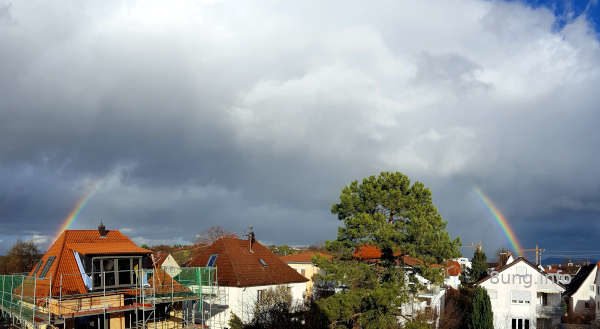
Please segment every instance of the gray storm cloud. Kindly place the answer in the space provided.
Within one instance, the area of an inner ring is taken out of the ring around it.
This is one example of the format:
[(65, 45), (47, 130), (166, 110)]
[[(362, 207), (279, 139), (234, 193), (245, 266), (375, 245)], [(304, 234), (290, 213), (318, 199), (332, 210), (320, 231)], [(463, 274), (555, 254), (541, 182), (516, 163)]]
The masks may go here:
[(478, 185), (500, 205), (526, 245), (535, 243), (546, 232), (558, 240), (565, 239), (556, 228), (571, 222), (574, 228), (597, 222), (599, 209), (599, 114), (600, 48), (590, 25), (582, 18), (574, 19), (558, 32), (554, 27), (555, 17), (547, 9), (532, 9), (515, 2), (474, 1), (414, 2), (393, 1), (367, 5), (360, 2), (236, 2), (218, 1), (162, 2), (44, 3), (0, 3), (0, 217), (2, 248), (17, 238), (52, 236), (89, 182), (97, 182), (98, 189), (74, 225), (78, 228), (95, 226), (101, 218), (108, 226), (124, 228), (141, 243), (192, 241), (196, 233), (214, 224), (239, 233), (252, 224), (263, 241), (302, 245), (334, 238), (337, 224), (329, 209), (345, 183), (384, 170), (398, 170), (429, 185), (452, 233), (466, 242), (485, 240), (491, 248), (508, 245), (472, 192)]

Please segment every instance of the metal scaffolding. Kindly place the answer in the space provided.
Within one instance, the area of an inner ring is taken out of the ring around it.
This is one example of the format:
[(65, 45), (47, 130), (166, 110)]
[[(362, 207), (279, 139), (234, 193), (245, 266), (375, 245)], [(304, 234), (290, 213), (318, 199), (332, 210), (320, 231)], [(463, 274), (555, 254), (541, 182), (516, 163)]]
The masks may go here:
[(226, 296), (218, 286), (217, 269), (212, 267), (208, 268), (192, 267), (194, 268), (173, 268), (139, 269), (132, 274), (132, 285), (113, 287), (109, 284), (110, 277), (100, 272), (101, 288), (90, 289), (84, 294), (70, 292), (66, 283), (81, 280), (85, 273), (60, 274), (58, 278), (42, 278), (23, 275), (0, 275), (0, 318), (15, 328), (31, 329), (92, 327), (108, 329), (121, 328), (223, 328), (227, 304)]

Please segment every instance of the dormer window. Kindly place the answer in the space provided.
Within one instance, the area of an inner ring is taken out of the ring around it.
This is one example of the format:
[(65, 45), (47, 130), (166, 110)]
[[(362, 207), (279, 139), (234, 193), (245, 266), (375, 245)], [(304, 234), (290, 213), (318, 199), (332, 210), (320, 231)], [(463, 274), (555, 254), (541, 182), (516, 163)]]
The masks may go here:
[(214, 267), (218, 256), (218, 254), (213, 254), (211, 255), (210, 255), (206, 266), (209, 267)]
[(136, 284), (137, 278), (136, 269), (141, 269), (141, 257), (137, 256), (110, 256), (106, 257), (92, 257), (92, 279), (93, 289), (114, 288), (132, 286)]
[(263, 267), (267, 267), (268, 265), (265, 260), (264, 260), (261, 258), (259, 258), (259, 261)]

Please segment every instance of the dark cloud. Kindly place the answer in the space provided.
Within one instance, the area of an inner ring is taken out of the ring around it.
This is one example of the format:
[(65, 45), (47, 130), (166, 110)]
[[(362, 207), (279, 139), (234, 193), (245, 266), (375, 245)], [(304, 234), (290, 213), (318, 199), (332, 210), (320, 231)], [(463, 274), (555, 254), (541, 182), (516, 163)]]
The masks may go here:
[(191, 242), (199, 231), (216, 224), (241, 234), (252, 224), (261, 240), (275, 243), (306, 244), (334, 238), (338, 222), (328, 211), (345, 183), (384, 170), (398, 170), (429, 185), (452, 233), (467, 242), (484, 240), (493, 249), (508, 244), (474, 194), (475, 185), (490, 195), (513, 223), (524, 245), (564, 240), (552, 227), (561, 227), (564, 213), (574, 218), (569, 233), (585, 228), (584, 221), (597, 222), (600, 167), (597, 153), (600, 97), (595, 90), (600, 78), (600, 46), (585, 18), (573, 19), (560, 30), (554, 28), (555, 18), (550, 11), (511, 3), (478, 1), (391, 3), (375, 5), (320, 3), (318, 12), (313, 4), (259, 4), (207, 1), (172, 4), (109, 2), (99, 5), (18, 3), (0, 8), (0, 17), (13, 23), (0, 25), (0, 118), (0, 249), (18, 237), (49, 241), (90, 182), (98, 187), (73, 227), (88, 229), (102, 220), (110, 227), (121, 228), (141, 243)]

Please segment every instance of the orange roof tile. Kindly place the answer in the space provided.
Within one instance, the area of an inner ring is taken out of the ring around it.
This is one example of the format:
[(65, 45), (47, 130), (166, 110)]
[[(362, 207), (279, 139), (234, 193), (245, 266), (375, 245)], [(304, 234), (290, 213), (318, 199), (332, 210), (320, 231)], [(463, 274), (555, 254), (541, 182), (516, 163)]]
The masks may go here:
[(461, 273), (461, 267), (459, 262), (452, 260), (448, 260), (445, 265), (447, 274), (450, 276), (459, 276)]
[[(48, 295), (51, 281), (53, 295), (58, 292), (62, 280), (62, 287), (61, 291), (62, 295), (83, 294), (87, 292), (74, 255), (74, 251), (84, 254), (109, 254), (105, 250), (111, 250), (110, 254), (120, 254), (126, 253), (130, 254), (151, 253), (151, 251), (139, 247), (126, 236), (116, 230), (109, 230), (106, 236), (101, 237), (98, 230), (64, 230), (49, 248), (41, 260), (42, 264), (36, 273), (38, 290), (38, 298), (41, 291)], [(43, 268), (50, 257), (54, 257), (54, 260), (46, 274), (44, 280), (40, 280)], [(35, 267), (29, 274), (29, 276), (34, 276)]]
[(292, 263), (312, 263), (313, 256), (314, 257), (318, 255), (327, 259), (332, 259), (333, 256), (329, 254), (324, 253), (315, 251), (304, 251), (296, 254), (292, 254), (284, 256), (280, 256), (280, 259), (289, 264)]
[(363, 260), (376, 259), (380, 259), (382, 255), (382, 254), (381, 250), (377, 247), (373, 245), (363, 245), (356, 248), (356, 249), (353, 254), (353, 257), (359, 259)]
[[(215, 265), (218, 271), (217, 278), (219, 285), (226, 286), (243, 287), (304, 282), (309, 281), (290, 267), (277, 256), (272, 253), (269, 249), (258, 242), (253, 242), (252, 253), (249, 248), (249, 241), (231, 237), (222, 237), (206, 248), (200, 249), (192, 261), (190, 261), (190, 266), (206, 266), (211, 255), (217, 255)], [(261, 262), (261, 258), (264, 263), (264, 266)]]
[(151, 250), (145, 249), (137, 246), (130, 241), (126, 242), (107, 242), (109, 243), (101, 241), (93, 243), (68, 243), (67, 247), (81, 254), (87, 255), (88, 254), (100, 255), (107, 254), (146, 254), (151, 253)]

